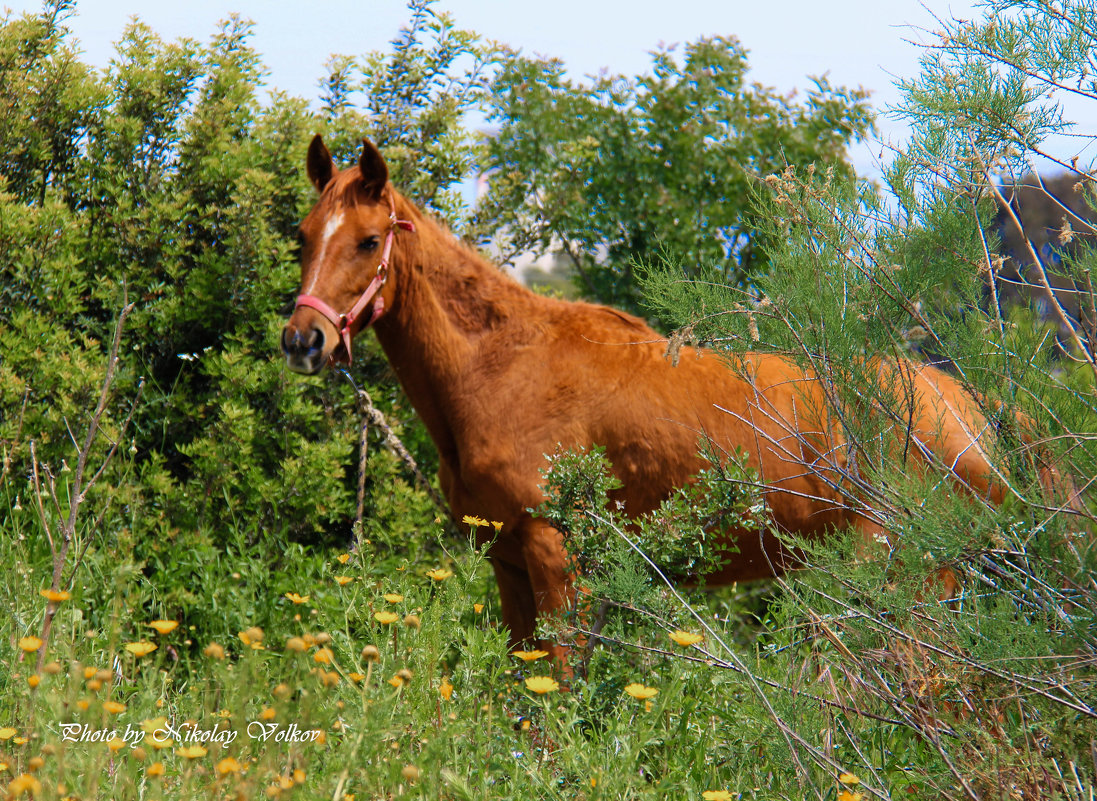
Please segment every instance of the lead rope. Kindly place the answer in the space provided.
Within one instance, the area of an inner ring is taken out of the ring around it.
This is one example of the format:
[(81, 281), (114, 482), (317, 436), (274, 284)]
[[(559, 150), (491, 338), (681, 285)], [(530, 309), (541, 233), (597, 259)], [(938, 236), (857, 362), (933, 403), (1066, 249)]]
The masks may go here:
[(368, 429), (371, 424), (382, 432), (386, 446), (404, 465), (413, 475), (418, 483), (428, 494), (436, 506), (447, 518), (456, 524), (456, 520), (444, 501), (419, 468), (415, 460), (394, 432), (381, 411), (373, 405), (371, 397), (363, 388), (359, 387), (347, 370), (336, 364), (335, 369), (344, 376), (354, 389), (362, 419), (359, 447), (356, 514), (354, 526), (354, 532), (358, 546), (362, 544), (364, 529), (365, 473), (368, 454)]

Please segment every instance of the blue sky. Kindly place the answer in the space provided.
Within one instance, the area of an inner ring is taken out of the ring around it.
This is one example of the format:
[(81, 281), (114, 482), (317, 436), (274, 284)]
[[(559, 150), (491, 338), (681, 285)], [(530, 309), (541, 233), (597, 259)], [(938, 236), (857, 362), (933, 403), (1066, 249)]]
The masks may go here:
[[(934, 17), (972, 17), (972, 0), (835, 0), (713, 1), (661, 2), (614, 0), (556, 0), (551, 4), (511, 0), (442, 0), (436, 8), (450, 12), (458, 25), (523, 50), (561, 58), (576, 77), (606, 68), (615, 73), (638, 74), (650, 64), (649, 52), (662, 43), (688, 42), (707, 35), (735, 35), (749, 48), (752, 79), (785, 92), (810, 85), (806, 76), (827, 74), (832, 83), (869, 88), (879, 109), (897, 101), (893, 78), (917, 74), (919, 49), (911, 42), (931, 40), (925, 30), (939, 27)], [(187, 36), (206, 40), (229, 13), (237, 12), (256, 23), (253, 42), (270, 71), (269, 85), (297, 95), (315, 99), (324, 64), (331, 54), (356, 55), (385, 47), (408, 17), (404, 0), (315, 0), (311, 3), (264, 0), (183, 0), (172, 3), (129, 0), (77, 0), (76, 16), (69, 22), (90, 64), (104, 67), (130, 17), (138, 16), (167, 40)], [(871, 176), (881, 145), (868, 143), (853, 154), (859, 172)], [(902, 138), (901, 124), (884, 119), (880, 124), (882, 139)], [(39, 2), (8, 3), (15, 12), (38, 11)]]

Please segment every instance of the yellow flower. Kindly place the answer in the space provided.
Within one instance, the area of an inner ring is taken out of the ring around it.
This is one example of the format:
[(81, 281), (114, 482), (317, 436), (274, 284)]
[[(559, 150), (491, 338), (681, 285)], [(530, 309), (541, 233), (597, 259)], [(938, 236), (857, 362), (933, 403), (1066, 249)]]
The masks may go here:
[(223, 776), (232, 773), (238, 773), (241, 769), (241, 765), (234, 757), (228, 757), (219, 761), (216, 766), (217, 773)]
[(68, 591), (57, 591), (50, 589), (41, 589), (39, 592), (40, 595), (50, 601), (55, 603), (69, 600), (71, 596)]
[(286, 642), (286, 649), (301, 653), (307, 650), (308, 646), (305, 640), (299, 637), (289, 637)]
[(245, 645), (253, 646), (262, 642), (266, 635), (260, 627), (254, 626), (238, 633), (238, 636)]
[(397, 621), (400, 617), (395, 613), (384, 611), (379, 611), (374, 614), (375, 620), (384, 625), (388, 625)]
[(103, 702), (103, 709), (110, 714), (119, 714), (127, 709), (126, 708), (125, 704), (111, 700)]
[(348, 673), (348, 677), (352, 682), (357, 683), (361, 683), (365, 679), (365, 675), (360, 673), (352, 672)]
[(259, 718), (264, 721), (268, 721), (273, 720), (276, 716), (276, 711), (271, 707), (265, 707), (261, 712)]
[(478, 614), (481, 613), (484, 608), (484, 604), (480, 603), (474, 603), (473, 608), (474, 608), (474, 612)]
[(503, 522), (499, 521), (491, 521), (491, 524), (494, 528), (497, 533), (500, 532), (503, 526)]
[(308, 602), (310, 598), (308, 595), (302, 596), (294, 592), (285, 592), (285, 597), (295, 604), (303, 604)]
[(350, 553), (343, 553), (336, 558), (342, 564), (346, 564), (350, 559)]
[(17, 734), (17, 729), (10, 727), (2, 727), (0, 730), (0, 741), (5, 741), (10, 739)]
[(139, 642), (128, 643), (125, 645), (125, 649), (139, 657), (142, 657), (150, 653), (158, 648), (158, 646), (150, 642), (144, 641), (137, 641)]
[(162, 776), (164, 773), (164, 766), (163, 762), (158, 761), (151, 764), (146, 771), (146, 775), (151, 778)]
[(538, 694), (545, 694), (559, 689), (559, 684), (554, 679), (544, 676), (533, 676), (525, 679), (525, 684), (528, 689)]
[(624, 692), (637, 699), (644, 700), (649, 699), (659, 693), (658, 689), (650, 688), (638, 683), (631, 683), (624, 688)]
[(333, 652), (329, 649), (325, 647), (318, 650), (313, 657), (314, 661), (321, 664), (331, 664), (333, 657)]
[(692, 646), (704, 640), (704, 635), (678, 630), (668, 635), (671, 640), (678, 645), (684, 647)]
[(153, 735), (157, 732), (165, 732), (168, 722), (166, 716), (159, 716), (157, 717), (143, 720), (139, 727), (147, 734)]
[(225, 656), (225, 652), (222, 646), (214, 642), (210, 642), (203, 650), (205, 656), (216, 659), (223, 659)]
[(175, 749), (178, 755), (187, 759), (197, 759), (203, 757), (208, 753), (207, 749), (199, 745), (191, 745), (193, 746), (182, 747)]
[(462, 517), (462, 522), (471, 526), (479, 527), (488, 526), (488, 521), (480, 517), (468, 515)]
[(396, 593), (387, 593), (382, 596), (386, 602), (395, 604), (400, 602), (404, 600), (404, 596), (400, 594)]
[(36, 797), (41, 791), (41, 782), (32, 775), (24, 773), (12, 780), (8, 786), (8, 794), (10, 798), (17, 798), (26, 793)]
[(168, 634), (178, 626), (178, 622), (173, 620), (156, 620), (146, 624), (155, 629), (159, 634), (164, 635)]
[(404, 684), (405, 683), (402, 677), (396, 675), (388, 680), (388, 683), (395, 688), (400, 689)]
[(730, 801), (733, 797), (731, 793), (725, 790), (713, 790), (709, 791), (705, 791), (701, 796), (707, 801)]
[(37, 674), (33, 674), (27, 678), (28, 685), (32, 688), (36, 688), (40, 684), (41, 680), (41, 676)]
[(854, 792), (844, 789), (839, 791), (837, 798), (837, 801), (862, 801), (863, 797), (863, 794), (859, 792)]
[(542, 650), (524, 651), (525, 650), (512, 652), (512, 655), (524, 661), (529, 662), (543, 658), (549, 655), (548, 652)]
[(444, 700), (451, 700), (454, 689), (454, 686), (449, 682), (448, 678), (444, 678), (439, 688), (440, 694)]
[(116, 735), (106, 742), (107, 747), (113, 752), (116, 752), (122, 749), (126, 745), (126, 741)]
[(845, 785), (856, 785), (860, 783), (859, 778), (854, 774), (847, 772), (842, 772), (838, 778), (839, 782)]
[(341, 586), (344, 586), (350, 583), (354, 580), (355, 577), (340, 575), (334, 577), (334, 581)]
[(442, 581), (454, 575), (452, 571), (444, 568), (437, 568), (426, 572), (426, 575), (430, 578), (436, 581)]
[(35, 636), (28, 636), (20, 639), (18, 643), (19, 648), (26, 652), (31, 653), (37, 651), (42, 646), (43, 642), (41, 639)]

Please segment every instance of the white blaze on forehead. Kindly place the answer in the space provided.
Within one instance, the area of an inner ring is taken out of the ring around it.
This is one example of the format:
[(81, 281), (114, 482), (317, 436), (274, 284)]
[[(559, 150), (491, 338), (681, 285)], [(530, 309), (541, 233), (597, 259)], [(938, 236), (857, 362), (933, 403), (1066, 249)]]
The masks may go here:
[(313, 261), (313, 268), (311, 280), (302, 293), (308, 295), (312, 293), (319, 278), (320, 269), (324, 262), (329, 245), (335, 235), (344, 222), (344, 214), (343, 209), (337, 207), (327, 220), (321, 235), (319, 250)]

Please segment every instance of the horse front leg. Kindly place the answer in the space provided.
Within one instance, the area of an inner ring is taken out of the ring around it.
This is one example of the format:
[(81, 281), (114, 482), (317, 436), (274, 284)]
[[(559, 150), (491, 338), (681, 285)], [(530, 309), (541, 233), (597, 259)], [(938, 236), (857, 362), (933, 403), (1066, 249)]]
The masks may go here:
[[(530, 518), (521, 524), (518, 533), (538, 620), (559, 616), (571, 611), (574, 600), (574, 586), (568, 571), (568, 560), (563, 544), (563, 534), (542, 519)], [(559, 664), (565, 664), (569, 650), (567, 646), (545, 640), (538, 640), (538, 647), (549, 652)]]

